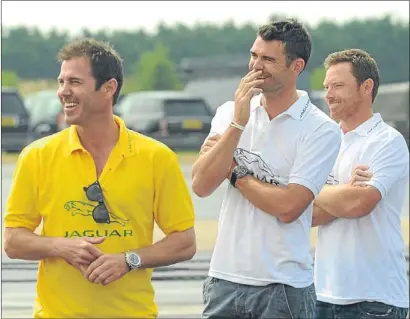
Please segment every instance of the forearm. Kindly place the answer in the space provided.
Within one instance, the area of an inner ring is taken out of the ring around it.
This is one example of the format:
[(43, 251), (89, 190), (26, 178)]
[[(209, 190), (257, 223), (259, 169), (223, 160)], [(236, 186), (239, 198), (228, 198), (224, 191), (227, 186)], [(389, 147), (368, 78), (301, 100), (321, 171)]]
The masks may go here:
[(359, 187), (352, 186), (349, 184), (345, 184), (343, 185), (325, 185), (325, 186), (315, 200), (317, 205), (330, 214), (336, 217), (345, 218), (352, 218), (357, 217), (358, 211), (360, 209), (361, 201), (361, 197), (359, 193), (362, 189)]
[(313, 210), (312, 223), (312, 227), (320, 226), (321, 225), (325, 225), (337, 218), (337, 217), (327, 212), (319, 206), (318, 205), (316, 201), (314, 201)]
[(13, 259), (34, 260), (39, 260), (54, 257), (59, 257), (56, 241), (57, 242), (59, 238), (40, 236), (25, 228), (6, 228), (5, 233), (4, 249), (8, 257)]
[(168, 235), (161, 240), (150, 246), (135, 251), (141, 256), (142, 268), (152, 268), (170, 265), (186, 260), (192, 259), (196, 252), (195, 233), (193, 228), (192, 228), (182, 232), (175, 232)]
[(236, 181), (236, 186), (243, 196), (256, 207), (265, 212), (277, 218), (281, 221), (287, 223), (291, 222), (297, 218), (293, 204), (295, 200), (289, 197), (288, 187), (281, 187), (263, 182), (251, 176), (247, 176)]
[(235, 149), (236, 149), (242, 132), (238, 128), (229, 127), (215, 146), (213, 147), (207, 152), (200, 156), (193, 166), (192, 173), (192, 188), (196, 195), (200, 197), (205, 197), (211, 194), (225, 179), (229, 171), (232, 161)]

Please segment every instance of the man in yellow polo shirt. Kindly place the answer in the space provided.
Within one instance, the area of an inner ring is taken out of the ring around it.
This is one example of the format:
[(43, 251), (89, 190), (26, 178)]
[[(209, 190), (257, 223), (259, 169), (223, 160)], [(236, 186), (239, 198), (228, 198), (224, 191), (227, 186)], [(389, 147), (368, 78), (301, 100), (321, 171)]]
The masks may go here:
[[(112, 110), (121, 89), (123, 78), (121, 57), (108, 44), (91, 39), (84, 39), (71, 42), (59, 52), (61, 70), (58, 79), (59, 84), (58, 95), (62, 103), (66, 122), (70, 127), (58, 133), (34, 142), (23, 150), (18, 159), (11, 191), (7, 204), (5, 220), (5, 251), (10, 258), (40, 260), (37, 285), (37, 295), (34, 311), (34, 318), (107, 318), (132, 317), (145, 318), (156, 317), (158, 312), (154, 300), (154, 293), (151, 281), (152, 268), (171, 264), (192, 258), (195, 253), (194, 215), (192, 202), (175, 154), (163, 144), (135, 132), (128, 130), (120, 118), (113, 116)], [(153, 244), (154, 221), (166, 235), (161, 241)], [(43, 221), (42, 234), (37, 236), (34, 231)]]

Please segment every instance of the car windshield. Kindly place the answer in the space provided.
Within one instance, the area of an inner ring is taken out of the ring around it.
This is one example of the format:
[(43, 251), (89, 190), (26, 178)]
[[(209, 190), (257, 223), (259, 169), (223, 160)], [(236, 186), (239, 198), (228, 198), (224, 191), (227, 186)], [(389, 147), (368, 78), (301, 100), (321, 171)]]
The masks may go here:
[(26, 111), (23, 103), (22, 102), (15, 93), (2, 92), (1, 101), (1, 107), (2, 113), (7, 114), (26, 114)]
[(169, 116), (207, 116), (211, 115), (209, 109), (204, 101), (200, 99), (168, 99), (164, 101), (165, 110), (165, 114)]
[(149, 99), (141, 98), (137, 96), (126, 96), (120, 103), (117, 107), (117, 112), (124, 115), (132, 113), (141, 113), (139, 114), (161, 112), (162, 107), (157, 99)]

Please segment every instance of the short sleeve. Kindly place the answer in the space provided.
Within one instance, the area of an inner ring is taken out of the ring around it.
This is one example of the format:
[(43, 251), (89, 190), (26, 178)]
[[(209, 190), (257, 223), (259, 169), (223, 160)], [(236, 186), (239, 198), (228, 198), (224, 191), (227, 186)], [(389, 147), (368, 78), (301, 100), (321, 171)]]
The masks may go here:
[(298, 184), (310, 189), (315, 198), (316, 197), (327, 181), (337, 158), (341, 143), (341, 133), (339, 128), (336, 123), (325, 121), (310, 134), (304, 138), (298, 149), (294, 164), (291, 170), (289, 178), (289, 183)]
[(173, 232), (186, 230), (194, 226), (194, 212), (192, 200), (176, 155), (176, 154), (167, 148), (163, 148), (156, 156), (155, 161), (156, 172), (155, 181), (154, 210), (154, 217), (161, 230), (167, 235)]
[(408, 181), (409, 167), (409, 153), (407, 145), (403, 137), (401, 136), (396, 136), (395, 138), (388, 141), (380, 141), (373, 143), (367, 148), (365, 153), (361, 159), (360, 164), (367, 165), (369, 166), (369, 170), (373, 175), (370, 181), (366, 182), (366, 184), (376, 187), (381, 194), (382, 198), (388, 193), (393, 185), (402, 179)]
[(226, 130), (229, 126), (233, 119), (234, 107), (234, 102), (232, 101), (228, 101), (217, 108), (216, 113), (212, 120), (210, 132), (208, 136), (209, 137), (217, 134), (222, 135)]
[(38, 206), (38, 179), (37, 175), (39, 170), (38, 168), (37, 149), (31, 148), (25, 148), (20, 154), (14, 171), (10, 194), (7, 201), (4, 221), (5, 227), (17, 228), (18, 227), (26, 228), (33, 231), (38, 227), (41, 222), (41, 216), (37, 208)]

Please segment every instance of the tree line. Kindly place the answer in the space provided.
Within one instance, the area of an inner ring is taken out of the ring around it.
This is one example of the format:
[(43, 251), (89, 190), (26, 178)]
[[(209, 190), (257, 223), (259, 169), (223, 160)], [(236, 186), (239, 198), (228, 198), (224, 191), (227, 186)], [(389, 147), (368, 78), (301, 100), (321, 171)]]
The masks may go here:
[[(59, 71), (56, 55), (60, 48), (71, 39), (81, 37), (90, 37), (110, 42), (118, 51), (124, 59), (124, 72), (130, 85), (140, 89), (163, 88), (180, 88), (181, 84), (176, 70), (182, 58), (208, 57), (225, 55), (247, 54), (255, 38), (258, 26), (253, 24), (237, 25), (231, 21), (220, 26), (202, 22), (190, 27), (181, 23), (173, 26), (159, 25), (155, 33), (150, 34), (141, 29), (133, 31), (117, 30), (101, 30), (94, 32), (84, 29), (78, 35), (72, 35), (67, 31), (58, 31), (54, 29), (48, 32), (41, 32), (36, 28), (29, 28), (24, 26), (12, 27), (2, 26), (2, 68), (10, 75), (23, 80), (55, 79)], [(360, 48), (366, 50), (376, 59), (380, 71), (382, 84), (409, 80), (409, 21), (395, 21), (390, 15), (385, 17), (362, 20), (351, 20), (341, 25), (325, 19), (314, 27), (306, 25), (312, 35), (313, 51), (306, 69), (314, 74), (322, 68), (322, 64), (328, 53), (349, 48)], [(155, 83), (155, 74), (168, 74), (161, 78), (162, 83)], [(272, 21), (280, 17), (271, 16)]]

